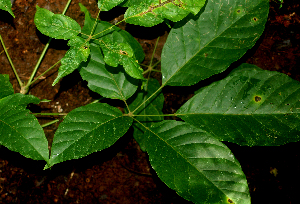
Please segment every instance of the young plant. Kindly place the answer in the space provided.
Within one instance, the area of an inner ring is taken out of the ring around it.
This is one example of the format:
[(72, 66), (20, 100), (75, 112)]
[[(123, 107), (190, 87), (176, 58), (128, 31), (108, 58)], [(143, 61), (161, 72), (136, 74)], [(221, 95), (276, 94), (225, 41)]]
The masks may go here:
[(117, 108), (104, 103), (95, 102), (75, 109), (68, 114), (60, 125), (54, 136), (50, 156), (47, 147), (47, 142), (42, 130), (37, 121), (26, 109), (27, 103), (39, 103), (38, 98), (14, 93), (6, 75), (0, 81), (2, 87), (0, 95), (0, 142), (11, 150), (16, 151), (29, 158), (47, 161), (46, 168), (67, 160), (77, 159), (111, 146), (133, 126), (134, 130), (134, 137), (144, 151), (148, 153), (151, 165), (162, 181), (184, 198), (195, 203), (251, 203), (247, 181), (239, 163), (226, 145), (221, 142), (226, 141), (249, 146), (274, 146), (299, 141), (300, 83), (284, 75), (276, 72), (264, 71), (253, 65), (242, 64), (223, 79), (213, 83), (196, 91), (194, 96), (175, 113), (167, 116), (177, 116), (184, 121), (164, 120), (162, 109), (164, 100), (162, 89), (166, 86), (190, 86), (224, 71), (234, 62), (243, 56), (245, 52), (253, 46), (262, 33), (268, 16), (268, 0), (247, 1), (243, 0), (230, 1), (226, 0), (146, 0), (109, 1), (101, 0), (97, 3), (100, 11), (107, 11), (117, 5), (128, 7), (124, 20), (128, 23), (150, 27), (163, 22), (170, 24), (169, 20), (174, 22), (161, 56), (162, 85), (155, 79), (142, 77), (144, 72), (137, 63), (143, 61), (144, 55), (140, 45), (130, 34), (109, 23), (92, 18), (86, 8), (80, 4), (81, 11), (85, 12), (85, 21), (83, 29), (73, 19), (61, 14), (55, 14), (38, 6), (34, 21), (40, 32), (53, 38), (68, 40), (69, 50), (61, 61), (58, 76), (53, 84), (57, 83), (60, 79), (78, 69), (83, 79), (87, 81), (90, 89), (106, 98), (122, 100), (126, 109), (124, 113)]

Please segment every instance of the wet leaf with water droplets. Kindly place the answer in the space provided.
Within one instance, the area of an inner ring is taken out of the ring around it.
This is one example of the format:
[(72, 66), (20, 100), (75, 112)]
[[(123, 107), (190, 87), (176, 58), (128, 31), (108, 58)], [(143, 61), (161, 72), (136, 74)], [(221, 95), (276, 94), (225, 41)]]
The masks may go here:
[(34, 18), (34, 22), (40, 32), (50, 37), (58, 39), (64, 39), (66, 40), (76, 36), (81, 32), (81, 28), (79, 24), (76, 21), (69, 17), (61, 14), (55, 14), (48, 10), (40, 7), (36, 6), (37, 10)]
[(69, 40), (68, 45), (72, 47), (69, 49), (65, 55), (61, 60), (61, 64), (62, 64), (59, 69), (57, 78), (54, 81), (52, 85), (54, 86), (60, 79), (67, 75), (72, 73), (73, 71), (79, 67), (80, 63), (87, 61), (87, 59), (90, 53), (89, 43), (84, 40), (84, 39), (77, 36), (75, 36), (75, 37)]
[[(213, 75), (220, 73), (227, 69), (231, 64), (243, 56), (245, 52), (253, 46), (263, 32), (268, 16), (269, 6), (269, 1), (256, 0), (248, 1), (243, 0), (227, 1), (219, 0), (211, 1), (211, 0), (206, 3), (205, 9), (200, 15), (195, 18), (191, 18), (188, 22), (184, 21), (178, 22), (172, 29), (164, 46), (161, 59), (162, 83), (172, 86), (190, 86)], [(259, 16), (260, 20), (254, 24), (250, 23), (254, 15)], [(232, 12), (236, 9), (244, 10), (238, 14)]]
[(94, 152), (100, 151), (114, 144), (119, 138), (123, 136), (132, 124), (132, 119), (129, 117), (124, 117), (120, 110), (107, 104), (101, 103), (96, 103), (80, 107), (73, 110), (69, 113), (59, 127), (55, 134), (51, 150), (50, 166), (67, 160), (76, 159), (86, 156)]
[(163, 121), (152, 126), (150, 131), (146, 131), (144, 136), (146, 140), (147, 146), (146, 150), (149, 155), (149, 159), (152, 166), (161, 180), (168, 186), (184, 198), (198, 204), (209, 203), (227, 203), (229, 197), (234, 203), (245, 204), (250, 204), (250, 196), (247, 181), (239, 163), (234, 157), (230, 150), (222, 143), (206, 132), (186, 123), (177, 121)]
[(156, 0), (146, 0), (141, 2), (138, 4), (131, 4), (127, 10), (124, 16), (127, 23), (149, 27), (156, 25), (163, 22), (165, 18), (166, 19), (176, 22), (181, 20), (185, 17), (190, 13), (196, 15), (205, 4), (205, 0), (182, 0), (178, 1), (170, 0), (164, 0), (160, 1)]
[(29, 110), (26, 109), (26, 107), (29, 103), (33, 103), (37, 104), (41, 101), (39, 99), (31, 95), (13, 94), (0, 99), (0, 144), (5, 146), (10, 150), (18, 152), (25, 157), (30, 158), (36, 160), (44, 160), (48, 163), (49, 159), (48, 142), (46, 138), (43, 130), (36, 118), (31, 114), (29, 114)]
[(254, 65), (244, 64), (238, 68), (231, 72), (225, 79), (221, 80), (199, 90), (196, 95), (181, 107), (177, 112), (178, 116), (187, 122), (203, 129), (207, 131), (222, 141), (227, 141), (236, 143), (240, 145), (257, 146), (281, 145), (290, 142), (295, 142), (300, 140), (300, 83), (279, 72), (264, 71)]

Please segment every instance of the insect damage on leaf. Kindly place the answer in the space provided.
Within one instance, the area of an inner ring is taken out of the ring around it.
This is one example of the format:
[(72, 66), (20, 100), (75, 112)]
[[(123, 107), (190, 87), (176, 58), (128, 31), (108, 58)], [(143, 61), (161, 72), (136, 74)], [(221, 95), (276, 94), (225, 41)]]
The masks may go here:
[(154, 14), (155, 16), (156, 14), (152, 11), (155, 9), (162, 7), (164, 7), (166, 4), (171, 3), (176, 6), (180, 8), (184, 9), (183, 4), (180, 0), (179, 1), (178, 5), (177, 3), (176, 5), (175, 0), (168, 0), (164, 2), (161, 2), (161, 0), (159, 0), (159, 4), (157, 5), (155, 5), (151, 4), (148, 10), (145, 11), (139, 14), (139, 16), (141, 16), (145, 14), (150, 12)]
[(120, 50), (119, 54), (120, 53), (122, 55), (128, 55), (128, 53), (126, 51)]
[(234, 203), (229, 197), (227, 200), (228, 203), (233, 204)]
[(125, 18), (127, 23), (149, 27), (156, 25), (165, 21), (166, 20), (170, 20), (174, 22), (178, 22), (184, 18), (190, 13), (196, 15), (205, 4), (205, 0), (192, 1), (188, 0), (157, 0), (149, 1), (144, 1), (131, 7), (129, 7), (125, 14)]
[(262, 98), (259, 96), (255, 96), (254, 98), (255, 102), (260, 102)]

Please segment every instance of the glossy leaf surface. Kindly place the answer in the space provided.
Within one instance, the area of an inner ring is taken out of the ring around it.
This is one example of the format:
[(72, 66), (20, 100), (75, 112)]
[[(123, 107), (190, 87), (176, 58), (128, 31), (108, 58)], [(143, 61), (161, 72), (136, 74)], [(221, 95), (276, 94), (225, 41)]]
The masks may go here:
[(126, 43), (120, 43), (112, 41), (110, 38), (104, 38), (101, 45), (101, 48), (104, 54), (104, 62), (113, 67), (117, 67), (119, 64), (123, 66), (127, 74), (136, 79), (144, 79), (143, 74), (143, 70), (139, 65), (134, 55), (133, 48), (132, 50), (131, 46)]
[(0, 99), (1, 99), (7, 96), (14, 94), (14, 90), (12, 85), (9, 80), (9, 75), (5, 74), (0, 74), (0, 88), (1, 86), (0, 93)]
[[(139, 90), (132, 98), (130, 98), (128, 102), (130, 111), (134, 111), (140, 104), (145, 103), (133, 113), (136, 115), (142, 115), (140, 116), (136, 116), (137, 120), (143, 123), (143, 125), (135, 121), (133, 125), (134, 131), (134, 138), (139, 144), (142, 150), (145, 151), (147, 144), (145, 144), (145, 136), (144, 138), (145, 127), (149, 127), (155, 122), (160, 122), (165, 118), (162, 116), (158, 116), (163, 114), (162, 110), (164, 102), (164, 97), (161, 91), (156, 93), (150, 100), (146, 101), (154, 92), (160, 88), (159, 82), (155, 79), (150, 78), (144, 87), (143, 90)], [(154, 114), (156, 116), (150, 116)]]
[[(98, 44), (103, 51), (104, 55), (104, 61), (110, 66), (117, 67), (119, 64), (123, 66), (127, 74), (134, 78), (139, 79), (144, 79), (142, 73), (143, 71), (138, 64), (138, 62), (142, 62), (144, 58), (144, 53), (142, 48), (135, 38), (134, 38), (127, 32), (118, 28), (107, 22), (101, 21), (95, 21), (95, 19), (91, 18), (90, 14), (86, 8), (81, 4), (81, 9), (85, 14), (85, 24), (82, 30), (84, 34), (91, 37), (93, 43)], [(85, 37), (84, 35), (81, 37)]]
[(61, 60), (61, 65), (59, 69), (57, 78), (53, 81), (53, 86), (62, 78), (73, 72), (74, 70), (78, 68), (81, 62), (86, 62), (88, 57), (90, 53), (89, 43), (87, 42), (82, 38), (76, 36), (76, 37), (73, 38), (69, 40), (68, 44), (71, 48), (67, 51), (65, 55)]
[(124, 1), (119, 5), (125, 7), (130, 7), (136, 5), (138, 5), (144, 1), (145, 0), (126, 0)]
[(92, 43), (90, 47), (91, 49), (91, 53), (90, 57), (86, 63), (82, 64), (80, 71), (82, 78), (88, 82), (88, 87), (93, 91), (98, 93), (103, 96), (107, 98), (125, 100), (133, 95), (137, 89), (138, 85), (138, 80), (135, 79), (126, 74), (122, 67), (111, 67), (105, 64), (102, 53), (98, 45)]
[(99, 0), (98, 3), (98, 8), (102, 11), (108, 11), (119, 4), (123, 2), (125, 0)]
[[(81, 11), (85, 13), (85, 19), (84, 26), (82, 29), (82, 33), (86, 34), (88, 36), (92, 36), (92, 42), (101, 45), (101, 41), (97, 39), (104, 37), (109, 38), (115, 42), (120, 43), (126, 43), (131, 46), (133, 50), (135, 58), (139, 61), (137, 62), (141, 62), (143, 61), (145, 56), (142, 48), (138, 41), (131, 35), (126, 31), (121, 29), (120, 28), (109, 23), (109, 22), (96, 20), (96, 23), (94, 18), (92, 18), (88, 10), (81, 4), (79, 4), (81, 9)], [(84, 35), (81, 36), (86, 38), (88, 38)]]
[(68, 160), (81, 158), (95, 152), (100, 151), (113, 145), (119, 138), (125, 134), (132, 123), (132, 119), (129, 117), (124, 117), (120, 110), (107, 104), (101, 103), (96, 103), (80, 107), (71, 111), (60, 125), (54, 136), (52, 147), (51, 149), (50, 166)]
[(38, 30), (43, 34), (53, 38), (60, 39), (64, 39), (66, 40), (76, 36), (81, 32), (81, 28), (79, 24), (76, 21), (69, 17), (61, 14), (55, 14), (48, 10), (40, 7), (36, 6), (37, 10), (34, 18), (35, 26), (36, 24)]
[(239, 145), (258, 146), (282, 145), (289, 142), (295, 142), (300, 140), (300, 83), (281, 73), (261, 70), (254, 65), (244, 64), (241, 67), (233, 71), (224, 79), (199, 90), (200, 91), (177, 111), (178, 116), (187, 122), (209, 132), (221, 141), (227, 141), (239, 144)]
[(137, 2), (130, 2), (124, 5), (130, 5), (125, 14), (124, 17), (127, 23), (144, 26), (149, 27), (162, 23), (164, 19), (168, 19), (174, 22), (181, 20), (185, 17), (190, 13), (197, 14), (204, 5), (206, 0), (144, 0), (140, 4), (136, 5)]
[(228, 148), (222, 143), (203, 130), (198, 129), (186, 123), (177, 121), (163, 121), (152, 126), (150, 130), (145, 133), (147, 140), (147, 151), (149, 155), (149, 159), (152, 166), (161, 180), (166, 183), (169, 187), (177, 192), (182, 197), (195, 203), (203, 204), (204, 203), (222, 203), (226, 204), (231, 203), (246, 204), (250, 203), (250, 198), (247, 181), (239, 163)]
[(18, 152), (24, 156), (36, 160), (44, 160), (48, 163), (49, 157), (48, 142), (46, 138), (42, 128), (37, 120), (30, 112), (26, 107), (29, 103), (33, 103), (37, 104), (41, 101), (39, 99), (33, 96), (29, 95), (18, 94), (14, 94), (0, 99), (0, 144), (5, 146), (10, 150)]
[(203, 13), (185, 23), (180, 22), (172, 28), (162, 52), (162, 83), (173, 86), (187, 86), (192, 85), (215, 74), (222, 72), (227, 69), (229, 65), (243, 56), (245, 52), (253, 46), (264, 30), (264, 26), (267, 20), (269, 8), (269, 2), (264, 0), (252, 0), (254, 1), (240, 0), (231, 1), (223, 0), (208, 0)]
[(0, 0), (0, 9), (5, 10), (3, 11), (7, 11), (15, 18), (14, 14), (13, 13), (11, 8), (12, 6), (11, 0)]

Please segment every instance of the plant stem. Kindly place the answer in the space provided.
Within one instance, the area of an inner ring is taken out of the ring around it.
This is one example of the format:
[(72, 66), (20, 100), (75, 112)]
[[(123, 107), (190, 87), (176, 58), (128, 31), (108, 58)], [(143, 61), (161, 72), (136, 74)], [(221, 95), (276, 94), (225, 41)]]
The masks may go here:
[[(149, 72), (150, 72), (149, 68), (148, 70), (147, 70), (142, 73), (143, 75)], [(158, 72), (162, 72), (160, 70), (152, 69), (151, 71)]]
[[(160, 37), (159, 35), (156, 41), (156, 42), (152, 55), (150, 62), (150, 67), (152, 67), (152, 63), (154, 58), (154, 54), (155, 54), (158, 43), (158, 42), (160, 38)], [(154, 66), (153, 65), (153, 67), (154, 67)]]
[(148, 98), (144, 101), (143, 100), (143, 104), (142, 102), (134, 111), (131, 112), (134, 113), (136, 111), (149, 100), (158, 92), (164, 87), (166, 83), (164, 84), (158, 89)]
[[(28, 92), (29, 88), (29, 87), (32, 83), (34, 77), (44, 57), (48, 49), (50, 43), (52, 39), (53, 38), (49, 38), (49, 39), (43, 50), (41, 55), (30, 77), (30, 78), (27, 83), (25, 87), (24, 86), (23, 90), (21, 86), (21, 92), (22, 94), (26, 94)], [(62, 13), (64, 15), (66, 12), (69, 6), (72, 1), (73, 0), (69, 0), (66, 5)], [(52, 69), (52, 68), (53, 67), (49, 68)], [(40, 78), (40, 77), (41, 76), (37, 77)], [(48, 72), (47, 70), (46, 72)]]
[[(152, 56), (150, 61), (150, 65), (147, 67), (151, 67), (151, 68), (146, 70), (143, 74), (147, 73), (147, 71), (150, 72), (148, 76), (147, 83), (148, 83), (151, 72), (153, 70), (152, 68), (152, 64), (155, 52), (158, 44), (159, 38), (160, 37), (158, 37), (156, 42), (154, 50), (152, 54)], [(157, 90), (148, 98), (133, 111), (132, 114), (136, 111), (143, 105), (151, 98), (166, 85), (164, 84)], [(156, 64), (155, 62), (155, 66), (160, 62), (159, 60)], [(157, 70), (156, 70), (154, 71), (159, 71)]]
[(36, 116), (36, 115), (51, 116), (65, 116), (68, 114), (66, 113), (31, 113)]
[(57, 119), (55, 120), (54, 120), (45, 124), (41, 125), (42, 128), (49, 126), (57, 122), (59, 122), (59, 120)]
[(62, 13), (64, 16), (68, 8), (72, 1), (73, 0), (68, 0), (68, 1)]
[(93, 26), (92, 30), (89, 37), (92, 36), (93, 33), (95, 29), (97, 24), (97, 20), (99, 17), (101, 9), (99, 9), (99, 10), (96, 17), (95, 22)]
[(23, 84), (19, 77), (19, 75), (18, 75), (16, 70), (9, 55), (5, 45), (3, 41), (1, 34), (0, 36), (0, 40), (3, 47), (4, 51), (5, 52), (11, 66), (18, 82), (20, 87), (21, 89), (23, 85)]
[(34, 79), (31, 83), (26, 85), (25, 88), (28, 89), (29, 87), (30, 86), (34, 83), (41, 77), (51, 70), (52, 69), (58, 64), (59, 64), (61, 60), (60, 60), (57, 62), (43, 73)]
[(175, 113), (173, 114), (169, 114), (155, 115), (133, 115), (131, 116), (140, 117), (147, 117), (152, 116), (150, 117), (154, 117), (158, 116), (156, 117), (167, 116), (177, 116), (177, 114)]

